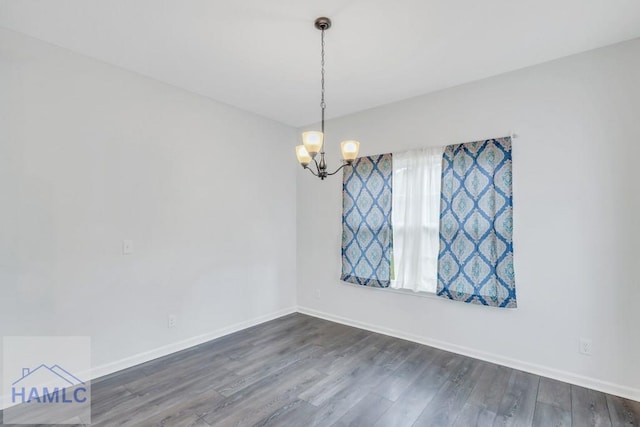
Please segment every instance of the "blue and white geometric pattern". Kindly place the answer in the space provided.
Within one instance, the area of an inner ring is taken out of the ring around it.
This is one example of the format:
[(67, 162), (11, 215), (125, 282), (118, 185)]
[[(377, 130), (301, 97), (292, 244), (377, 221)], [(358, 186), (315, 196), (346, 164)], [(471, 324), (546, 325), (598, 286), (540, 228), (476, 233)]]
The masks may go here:
[(392, 154), (356, 158), (353, 167), (344, 167), (343, 184), (343, 203), (342, 268), (341, 280), (360, 285), (382, 287), (388, 287), (390, 283), (390, 270), (392, 251), (391, 211), (392, 207)]
[(517, 306), (514, 276), (512, 235), (513, 227), (511, 137), (447, 146), (443, 155), (440, 227), (440, 249), (438, 263), (438, 295), (450, 299), (485, 305), (510, 308)]

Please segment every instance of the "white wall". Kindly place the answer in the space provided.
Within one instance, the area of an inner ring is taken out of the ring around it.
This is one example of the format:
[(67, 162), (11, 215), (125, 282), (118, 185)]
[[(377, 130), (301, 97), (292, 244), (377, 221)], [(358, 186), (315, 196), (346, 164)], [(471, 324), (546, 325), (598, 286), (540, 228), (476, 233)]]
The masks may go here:
[[(341, 177), (321, 182), (299, 169), (297, 180), (298, 303), (303, 311), (386, 332), (640, 400), (640, 332), (640, 287), (638, 269), (640, 233), (640, 194), (637, 167), (640, 156), (640, 39), (623, 43), (330, 121), (327, 125), (327, 144), (333, 166), (337, 164), (339, 140), (360, 138), (364, 155), (397, 151), (424, 146), (443, 145), (517, 133), (519, 137), (514, 140), (514, 244), (518, 309), (506, 310), (351, 286), (340, 282)], [(593, 355), (589, 357), (578, 354), (579, 336), (593, 340)]]
[[(363, 155), (474, 140), (517, 132), (514, 148), (515, 255), (519, 309), (502, 310), (351, 286), (339, 282), (340, 255), (341, 185), (339, 177), (320, 182), (295, 166), (292, 147), (298, 134), (288, 127), (5, 30), (0, 31), (0, 335), (92, 335), (94, 365), (112, 370), (293, 309), (296, 302), (296, 266), (298, 273), (298, 304), (306, 311), (640, 399), (637, 356), (640, 352), (640, 289), (635, 268), (640, 236), (638, 179), (634, 171), (640, 151), (640, 40), (632, 41), (328, 122), (327, 140), (331, 164), (336, 165), (339, 140), (358, 137), (363, 142)], [(594, 356), (580, 356), (576, 350), (579, 336), (594, 340)], [(135, 254), (122, 256), (122, 239), (134, 239)], [(167, 314), (179, 316), (176, 329), (167, 329)]]
[[(90, 335), (93, 340), (93, 364), (104, 373), (232, 330), (295, 309), (295, 182), (294, 129), (141, 76), (5, 30), (0, 32), (0, 335)], [(134, 255), (122, 255), (122, 239), (134, 240)], [(167, 314), (177, 314), (177, 326), (172, 330), (167, 327)]]

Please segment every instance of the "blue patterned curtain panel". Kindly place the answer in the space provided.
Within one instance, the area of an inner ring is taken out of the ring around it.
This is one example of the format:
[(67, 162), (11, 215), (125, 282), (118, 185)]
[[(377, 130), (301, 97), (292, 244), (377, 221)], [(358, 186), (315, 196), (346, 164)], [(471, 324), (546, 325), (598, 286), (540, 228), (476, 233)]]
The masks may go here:
[(516, 295), (514, 279), (512, 234), (512, 170), (511, 137), (446, 146), (443, 157), (442, 188), (440, 214), (440, 249), (438, 261), (438, 296), (466, 302), (499, 307), (516, 307)]
[(383, 287), (389, 287), (390, 281), (392, 242), (391, 211), (392, 205), (392, 154), (357, 158), (352, 168), (345, 168), (343, 178), (343, 203), (342, 268), (341, 280), (360, 285)]

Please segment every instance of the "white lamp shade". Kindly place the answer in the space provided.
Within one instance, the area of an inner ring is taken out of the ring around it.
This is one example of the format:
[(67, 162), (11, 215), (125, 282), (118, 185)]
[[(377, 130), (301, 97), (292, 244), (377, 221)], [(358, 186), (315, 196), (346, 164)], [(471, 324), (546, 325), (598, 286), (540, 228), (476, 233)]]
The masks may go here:
[(341, 148), (343, 159), (347, 161), (352, 161), (356, 159), (358, 154), (360, 145), (359, 141), (355, 140), (346, 140), (341, 143)]
[(304, 145), (299, 145), (295, 147), (296, 151), (297, 158), (299, 162), (302, 166), (306, 166), (307, 165), (311, 162), (312, 158), (307, 151)]
[(308, 131), (302, 133), (302, 137), (304, 146), (309, 155), (313, 158), (317, 153), (321, 151), (323, 143), (323, 133), (318, 131)]

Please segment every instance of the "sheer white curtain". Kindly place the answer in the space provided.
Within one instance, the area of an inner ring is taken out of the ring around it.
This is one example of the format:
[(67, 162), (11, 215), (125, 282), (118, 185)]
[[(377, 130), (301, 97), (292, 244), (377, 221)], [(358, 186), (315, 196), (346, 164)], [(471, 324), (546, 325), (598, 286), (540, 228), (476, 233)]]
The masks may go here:
[(392, 214), (393, 236), (393, 276), (390, 287), (398, 289), (409, 289), (414, 291), (435, 292), (437, 287), (437, 263), (439, 247), (439, 226), (442, 156), (445, 147), (427, 148), (399, 153), (393, 153), (393, 191)]

